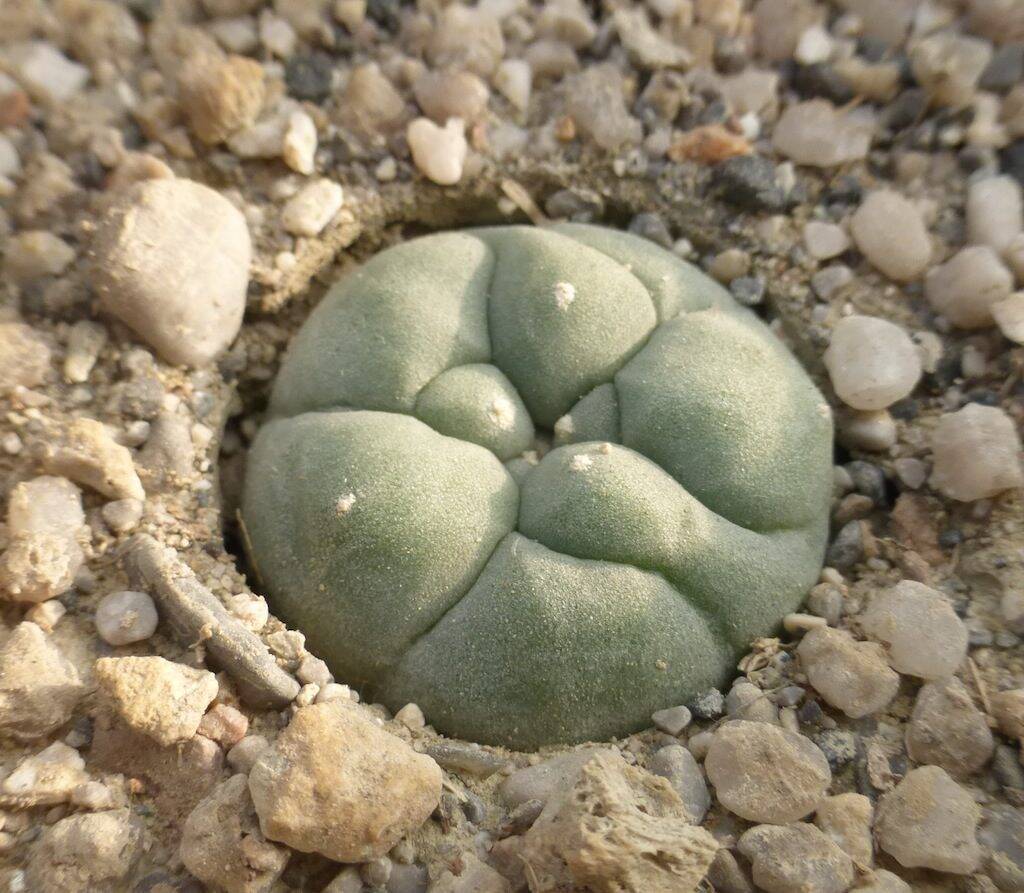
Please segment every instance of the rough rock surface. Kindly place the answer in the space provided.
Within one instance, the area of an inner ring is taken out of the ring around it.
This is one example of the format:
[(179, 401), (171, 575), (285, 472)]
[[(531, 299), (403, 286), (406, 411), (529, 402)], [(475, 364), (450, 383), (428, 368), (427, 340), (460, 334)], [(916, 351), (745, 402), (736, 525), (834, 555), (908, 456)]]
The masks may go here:
[(823, 800), (831, 781), (829, 764), (821, 750), (808, 739), (798, 734), (767, 724), (740, 720), (727, 723), (715, 732), (705, 759), (705, 769), (721, 804), (733, 813), (751, 821), (778, 824), (796, 821), (810, 814)]
[(891, 855), (904, 867), (924, 867), (955, 874), (969, 874), (978, 867), (982, 855), (974, 832), (979, 820), (980, 810), (970, 793), (953, 781), (943, 769), (935, 766), (926, 766), (911, 770), (896, 787), (879, 800), (875, 825), (875, 834), (880, 848)]
[(751, 862), (754, 882), (768, 893), (846, 893), (856, 876), (854, 865), (849, 855), (812, 824), (796, 823), (780, 826), (760, 825), (745, 832), (739, 839), (738, 849)]
[(365, 861), (382, 856), (405, 834), (419, 827), (438, 804), (441, 790), (441, 772), (434, 761), (413, 751), (408, 745), (383, 730), (340, 701), (334, 701), (301, 708), (271, 748), (258, 759), (249, 776), (250, 790), (264, 835), (303, 852), (317, 852), (339, 862)]
[(218, 193), (198, 183), (181, 179), (146, 180), (129, 190), (101, 223), (95, 237), (93, 282), (105, 310), (120, 319), (161, 352), (170, 363), (198, 366), (213, 359), (228, 346), (238, 332), (244, 311), (251, 250), (250, 236), (243, 215)]
[(17, 387), (34, 387), (42, 382), (51, 366), (51, 352), (47, 343), (29, 326), (19, 322), (0, 322), (0, 393), (6, 393)]
[(270, 890), (283, 871), (289, 856), (288, 850), (266, 840), (261, 832), (249, 792), (247, 775), (237, 774), (219, 785), (197, 805), (184, 824), (180, 848), (181, 861), (195, 877), (215, 889), (231, 893), (263, 893)]
[(532, 893), (557, 889), (586, 888), (598, 893), (686, 893), (695, 889), (705, 875), (719, 845), (709, 833), (690, 824), (690, 818), (681, 801), (668, 782), (627, 764), (620, 756), (600, 752), (584, 765), (574, 782), (553, 796), (525, 837), (523, 854), (533, 870), (528, 876)]
[(928, 682), (919, 691), (906, 735), (907, 752), (917, 763), (937, 765), (953, 775), (968, 775), (977, 772), (991, 759), (995, 745), (986, 717), (975, 705), (967, 688), (956, 678)]
[(666, 778), (679, 795), (694, 824), (700, 824), (711, 805), (711, 798), (705, 779), (695, 758), (688, 748), (681, 745), (669, 745), (658, 750), (648, 763), (648, 770), (654, 774)]
[(146, 495), (135, 468), (131, 452), (124, 446), (116, 442), (105, 425), (93, 419), (81, 418), (75, 420), (53, 441), (45, 445), (41, 459), (45, 469), (57, 475), (62, 475), (113, 500), (130, 498), (142, 500)]
[(172, 662), (160, 657), (138, 657), (102, 658), (96, 661), (94, 671), (99, 688), (106, 701), (129, 727), (145, 734), (160, 744), (165, 746), (188, 740), (194, 736), (205, 711), (218, 693), (216, 677), (212, 673)]
[(912, 281), (923, 274), (930, 260), (932, 251), (927, 231), (918, 209), (899, 193), (891, 190), (880, 190), (870, 194), (851, 217), (851, 232), (858, 248), (873, 265), (890, 278), (899, 281)]
[(122, 890), (130, 871), (139, 857), (142, 832), (134, 822), (127, 808), (107, 811), (75, 815), (63, 819), (44, 831), (31, 850), (25, 874), (26, 888), (34, 893), (95, 893), (100, 890)]
[(917, 581), (905, 580), (896, 585), (873, 594), (866, 610), (859, 618), (861, 627), (867, 635), (886, 646), (889, 663), (898, 672), (931, 680), (951, 676), (962, 663), (967, 652), (968, 632), (949, 601), (942, 593)]
[(85, 687), (74, 667), (40, 627), (30, 622), (23, 622), (14, 629), (0, 647), (0, 732), (22, 740), (39, 738), (58, 728), (66, 722), (85, 693)]
[(814, 824), (833, 842), (849, 855), (857, 866), (867, 867), (873, 863), (873, 842), (872, 835), (873, 807), (868, 797), (855, 793), (845, 793), (827, 798), (818, 808), (814, 818)]
[(551, 794), (568, 784), (595, 755), (597, 748), (589, 747), (564, 753), (530, 766), (515, 771), (499, 785), (499, 794), (508, 806), (515, 807), (530, 800), (537, 800), (545, 804)]
[(881, 710), (893, 699), (899, 687), (899, 676), (888, 666), (884, 649), (876, 643), (858, 641), (845, 631), (821, 627), (807, 632), (796, 651), (811, 684), (828, 703), (854, 718), (866, 716)]

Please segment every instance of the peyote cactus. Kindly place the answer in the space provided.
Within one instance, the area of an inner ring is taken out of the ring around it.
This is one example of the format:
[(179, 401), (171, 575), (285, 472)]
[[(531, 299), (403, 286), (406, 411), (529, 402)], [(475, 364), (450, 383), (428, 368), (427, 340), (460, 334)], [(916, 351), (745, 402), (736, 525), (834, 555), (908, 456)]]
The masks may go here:
[(443, 233), (415, 239), (381, 253), (332, 289), (299, 332), (280, 371), (265, 424), (250, 453), (242, 511), (253, 565), (279, 615), (298, 628), (339, 677), (394, 709), (415, 701), (438, 729), (450, 735), (520, 748), (622, 735), (648, 725), (651, 713), (725, 681), (738, 655), (797, 606), (819, 573), (827, 533), (832, 432), (828, 406), (794, 358), (761, 322), (697, 269), (638, 236), (569, 223), (544, 229), (515, 226)]

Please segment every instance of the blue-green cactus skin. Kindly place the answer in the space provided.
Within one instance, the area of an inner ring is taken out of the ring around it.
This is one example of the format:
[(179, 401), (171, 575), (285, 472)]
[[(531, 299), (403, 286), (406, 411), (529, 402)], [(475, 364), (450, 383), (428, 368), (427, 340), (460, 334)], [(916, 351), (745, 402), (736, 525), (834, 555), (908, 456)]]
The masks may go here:
[(725, 681), (752, 639), (772, 633), (818, 578), (826, 541), (831, 480), (832, 423), (826, 402), (792, 355), (760, 321), (696, 268), (644, 239), (599, 227), (567, 224), (547, 228), (501, 227), (424, 236), (381, 253), (332, 289), (297, 334), (274, 386), (269, 417), (250, 451), (242, 511), (253, 565), (278, 615), (301, 631), (338, 677), (395, 710), (412, 701), (445, 734), (521, 749), (621, 736), (646, 726), (652, 713)]

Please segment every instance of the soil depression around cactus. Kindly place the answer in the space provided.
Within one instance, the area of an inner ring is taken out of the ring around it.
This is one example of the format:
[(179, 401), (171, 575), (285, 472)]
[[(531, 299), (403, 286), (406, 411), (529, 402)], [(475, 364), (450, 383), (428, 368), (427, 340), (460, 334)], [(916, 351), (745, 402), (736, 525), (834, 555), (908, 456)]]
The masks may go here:
[[(448, 232), (415, 239), (381, 253), (331, 290), (298, 333), (274, 386), (269, 416), (250, 453), (242, 510), (253, 564), (277, 614), (298, 629), (339, 678), (393, 709), (414, 701), (444, 734), (521, 749), (628, 734), (646, 725), (652, 713), (726, 680), (738, 655), (797, 606), (819, 573), (827, 532), (833, 432), (827, 405), (793, 356), (758, 319), (700, 271), (646, 240), (599, 227), (567, 224), (542, 229), (518, 226)], [(552, 446), (538, 462), (529, 452), (539, 444)]]

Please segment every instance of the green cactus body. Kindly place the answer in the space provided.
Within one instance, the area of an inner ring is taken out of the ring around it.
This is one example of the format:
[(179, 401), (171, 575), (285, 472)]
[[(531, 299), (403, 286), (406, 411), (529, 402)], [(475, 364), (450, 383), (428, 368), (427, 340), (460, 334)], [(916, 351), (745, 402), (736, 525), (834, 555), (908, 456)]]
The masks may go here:
[(697, 269), (645, 240), (604, 228), (567, 224), (549, 228), (503, 227), (428, 235), (383, 252), (331, 290), (298, 334), (278, 376), (267, 421), (251, 449), (242, 509), (254, 566), (279, 616), (302, 631), (338, 677), (394, 709), (415, 701), (438, 729), (450, 735), (523, 749), (627, 734), (648, 724), (651, 713), (723, 682), (752, 638), (771, 633), (818, 578), (827, 534), (833, 432), (827, 405), (797, 362), (761, 322)]

